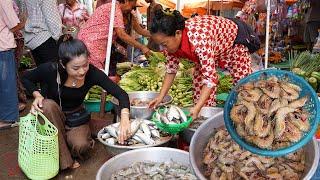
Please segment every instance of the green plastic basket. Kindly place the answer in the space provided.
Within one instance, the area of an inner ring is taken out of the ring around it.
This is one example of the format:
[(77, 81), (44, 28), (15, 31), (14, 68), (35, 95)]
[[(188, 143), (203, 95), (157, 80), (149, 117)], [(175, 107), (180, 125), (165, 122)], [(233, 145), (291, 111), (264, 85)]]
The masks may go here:
[[(100, 110), (100, 105), (101, 101), (99, 100), (85, 100), (84, 102), (85, 108), (86, 108), (88, 112), (99, 112)], [(112, 110), (113, 109), (113, 105), (110, 101), (106, 101), (105, 107), (105, 111), (108, 112)]]
[[(33, 179), (50, 179), (54, 177), (58, 174), (59, 170), (59, 156), (58, 133), (58, 129), (42, 114), (40, 113), (36, 116), (29, 114), (24, 117), (20, 117), (19, 134), (19, 138), (18, 159), (19, 165), (22, 170), (28, 178)], [(41, 116), (44, 121), (44, 124), (41, 124), (38, 120), (38, 116)]]
[[(182, 131), (187, 128), (188, 128), (192, 121), (192, 117), (190, 116), (188, 116), (189, 114), (189, 112), (184, 110), (183, 112), (187, 115), (187, 117), (187, 121), (179, 124), (166, 124), (162, 122), (156, 118), (156, 113), (153, 114), (152, 119), (155, 123), (157, 127), (161, 130), (170, 134), (176, 134)], [(164, 109), (159, 109), (159, 111), (160, 113), (164, 111)]]

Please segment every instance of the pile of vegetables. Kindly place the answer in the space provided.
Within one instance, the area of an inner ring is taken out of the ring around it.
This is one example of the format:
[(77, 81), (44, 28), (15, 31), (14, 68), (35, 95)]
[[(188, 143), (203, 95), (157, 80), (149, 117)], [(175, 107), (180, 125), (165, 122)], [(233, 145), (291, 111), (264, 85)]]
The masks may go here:
[(130, 62), (124, 62), (122, 63), (117, 63), (117, 73), (120, 77), (121, 76), (132, 69), (133, 67), (137, 66)]
[(320, 85), (320, 54), (313, 54), (308, 51), (305, 51), (292, 60), (291, 67), (291, 71), (296, 74), (304, 78), (305, 78), (314, 89), (317, 90), (319, 85)]
[[(93, 86), (86, 95), (85, 98), (86, 101), (100, 101), (101, 99), (101, 94), (103, 89), (99, 86)], [(112, 96), (111, 95), (107, 95), (106, 100), (107, 101), (111, 100)]]
[[(128, 92), (137, 91), (160, 91), (161, 89), (166, 69), (165, 68), (165, 56), (161, 53), (156, 52), (151, 56), (149, 58), (149, 67), (144, 68), (140, 67), (134, 67), (128, 72), (123, 75), (121, 80), (119, 84), (124, 90)], [(188, 60), (182, 59), (179, 65), (179, 71), (178, 71), (174, 82), (170, 90), (169, 89), (169, 93), (173, 98), (173, 104), (184, 107), (193, 105), (193, 101), (192, 94), (193, 96), (192, 85), (192, 76), (189, 70), (194, 67), (194, 64)], [(220, 93), (228, 93), (231, 89), (233, 85), (232, 82), (232, 77), (229, 75), (224, 75), (223, 73), (219, 73), (219, 82), (217, 92)], [(225, 101), (218, 101), (218, 103), (223, 104)]]

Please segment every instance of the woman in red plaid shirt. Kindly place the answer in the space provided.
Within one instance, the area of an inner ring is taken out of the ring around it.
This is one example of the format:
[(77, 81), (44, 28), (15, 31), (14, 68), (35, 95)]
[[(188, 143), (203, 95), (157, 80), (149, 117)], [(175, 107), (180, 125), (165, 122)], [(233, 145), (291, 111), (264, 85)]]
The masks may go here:
[(197, 16), (186, 21), (177, 10), (170, 13), (164, 12), (160, 10), (156, 12), (156, 17), (154, 18), (151, 30), (152, 36), (156, 43), (164, 47), (167, 60), (166, 66), (167, 70), (162, 88), (159, 96), (150, 103), (150, 107), (155, 107), (161, 102), (163, 98), (168, 92), (172, 84), (179, 66), (179, 58), (187, 58), (195, 63), (195, 70), (193, 74), (193, 89), (194, 93), (193, 97), (195, 105), (191, 111), (193, 118), (197, 118), (198, 114), (203, 106), (216, 106), (215, 97), (218, 81), (218, 77), (216, 69), (218, 67), (228, 70), (233, 77), (235, 83), (240, 79), (246, 76), (252, 72), (250, 54), (248, 48), (241, 44), (234, 43), (238, 33), (238, 27), (236, 23), (231, 20), (222, 17), (214, 16)]

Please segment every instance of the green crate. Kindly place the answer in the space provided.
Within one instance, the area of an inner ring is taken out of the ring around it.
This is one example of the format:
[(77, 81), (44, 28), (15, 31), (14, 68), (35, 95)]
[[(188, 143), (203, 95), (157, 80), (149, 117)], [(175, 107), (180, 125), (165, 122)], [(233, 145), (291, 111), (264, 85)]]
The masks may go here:
[[(100, 105), (101, 101), (99, 100), (94, 101), (90, 100), (86, 100), (84, 101), (85, 109), (86, 107), (87, 111), (92, 112), (99, 112), (100, 110)], [(107, 112), (111, 111), (113, 109), (113, 105), (110, 101), (106, 101), (105, 110)]]

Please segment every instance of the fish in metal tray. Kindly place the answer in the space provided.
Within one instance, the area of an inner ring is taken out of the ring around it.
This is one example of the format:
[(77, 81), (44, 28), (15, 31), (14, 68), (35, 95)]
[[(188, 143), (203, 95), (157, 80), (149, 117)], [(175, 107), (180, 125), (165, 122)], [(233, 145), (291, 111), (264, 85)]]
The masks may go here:
[[(154, 122), (142, 120), (143, 119), (137, 119), (132, 121), (130, 125), (131, 127), (131, 137), (125, 141), (124, 145), (131, 146), (131, 145), (140, 144), (150, 145), (155, 144), (157, 140), (161, 138), (161, 136), (166, 136), (166, 134), (161, 133), (155, 125)], [(114, 145), (118, 143), (119, 126), (119, 122), (108, 126), (104, 128), (103, 132), (99, 135), (101, 139), (107, 143), (107, 144)]]

